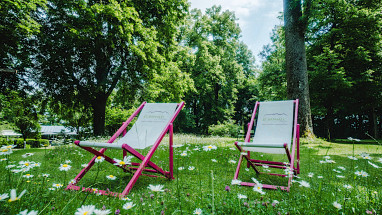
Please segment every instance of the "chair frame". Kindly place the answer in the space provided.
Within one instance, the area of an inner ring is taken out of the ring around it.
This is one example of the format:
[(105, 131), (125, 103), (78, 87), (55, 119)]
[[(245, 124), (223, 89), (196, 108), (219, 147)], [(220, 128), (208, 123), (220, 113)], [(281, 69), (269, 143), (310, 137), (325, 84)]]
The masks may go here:
[[(129, 172), (133, 174), (133, 176), (121, 194), (119, 193), (102, 190), (98, 190), (97, 192), (103, 195), (117, 196), (121, 198), (129, 194), (130, 191), (140, 176), (145, 175), (151, 177), (163, 177), (169, 179), (169, 180), (174, 179), (173, 174), (173, 123), (179, 113), (184, 106), (184, 102), (180, 102), (171, 119), (165, 127), (149, 151), (146, 156), (143, 155), (131, 147), (127, 144), (122, 144), (123, 158), (129, 153), (143, 162), (139, 163), (131, 163), (131, 165), (118, 166), (113, 165), (120, 168), (125, 172)], [(75, 177), (74, 182), (69, 184), (65, 190), (77, 190), (93, 192), (93, 188), (88, 188), (76, 186), (76, 185), (95, 163), (95, 159), (99, 156), (104, 157), (106, 161), (112, 164), (117, 163), (113, 159), (105, 155), (107, 148), (103, 148), (97, 151), (97, 150), (91, 147), (81, 146), (78, 140), (73, 143), (78, 146), (95, 155), (84, 169), (81, 170), (79, 174)], [(169, 133), (169, 171), (164, 170), (150, 160), (167, 132)], [(123, 137), (127, 132), (127, 127), (143, 108), (147, 102), (143, 102), (127, 120), (122, 125), (112, 137), (106, 142), (112, 144), (122, 133)], [(144, 172), (155, 173), (160, 175), (142, 174)], [(147, 169), (148, 166), (151, 169)]]
[[(251, 159), (250, 155), (250, 151), (245, 152), (242, 147), (238, 143), (238, 141), (235, 142), (235, 145), (240, 152), (240, 156), (236, 171), (234, 176), (234, 180), (237, 180), (239, 175), (240, 169), (244, 158), (247, 162), (247, 168), (251, 168), (258, 174), (265, 174), (284, 177), (289, 177), (288, 186), (281, 186), (275, 185), (263, 184), (263, 188), (268, 189), (280, 189), (289, 192), (292, 183), (293, 175), (296, 175), (300, 173), (300, 161), (299, 126), (301, 126), (297, 123), (298, 115), (298, 107), (299, 101), (297, 98), (294, 102), (294, 111), (293, 134), (292, 153), (290, 153), (290, 149), (288, 149), (288, 144), (286, 143), (283, 144), (289, 163), (287, 164), (282, 162), (270, 161), (259, 160), (255, 159)], [(285, 169), (290, 168), (293, 172), (293, 174), (284, 174), (268, 173), (260, 172), (257, 168), (257, 166), (263, 166), (267, 164), (270, 168)], [(248, 123), (248, 128), (245, 140), (246, 144), (250, 142), (251, 135), (251, 131), (254, 124), (257, 111), (261, 103), (257, 101), (254, 108), (250, 123)], [(255, 183), (247, 182), (241, 182), (240, 185), (247, 186), (255, 186)], [(297, 158), (295, 161), (295, 154)], [(294, 164), (296, 160), (296, 165)]]

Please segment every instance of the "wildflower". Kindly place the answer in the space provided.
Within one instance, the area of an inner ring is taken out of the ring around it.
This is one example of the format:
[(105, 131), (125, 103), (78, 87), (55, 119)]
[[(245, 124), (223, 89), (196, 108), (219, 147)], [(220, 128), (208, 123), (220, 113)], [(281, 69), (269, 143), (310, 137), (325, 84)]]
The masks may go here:
[(209, 151), (213, 149), (216, 150), (217, 148), (218, 147), (211, 145), (207, 145), (209, 146), (203, 146), (203, 150), (205, 151)]
[(12, 169), (11, 172), (16, 173), (22, 172), (24, 170), (20, 169)]
[(105, 159), (105, 158), (101, 156), (97, 156), (97, 158), (95, 160), (96, 163), (100, 163), (104, 161)]
[(333, 201), (333, 206), (338, 209), (341, 209), (342, 207), (342, 205), (335, 201), (334, 203)]
[(152, 185), (150, 184), (148, 188), (149, 189), (152, 191), (157, 192), (163, 192), (164, 191), (163, 188), (165, 186), (161, 185)]
[(28, 174), (22, 176), (25, 178), (30, 178), (34, 177), (34, 175)]
[(215, 159), (211, 159), (212, 162), (217, 162), (217, 160)]
[(359, 139), (353, 138), (351, 137), (346, 138), (351, 141), (354, 141), (359, 142), (361, 140)]
[(225, 191), (229, 192), (231, 190), (229, 186), (228, 185), (225, 187)]
[(311, 185), (307, 182), (302, 180), (303, 181), (298, 182), (301, 184), (299, 185), (305, 187), (309, 188), (310, 186)]
[(8, 145), (6, 146), (2, 146), (1, 149), (6, 149), (10, 150), (16, 147), (18, 145)]
[(333, 169), (334, 172), (340, 173), (342, 172), (335, 169)]
[(189, 170), (191, 171), (195, 169), (195, 167), (193, 166), (189, 166), (188, 169)]
[(178, 148), (184, 146), (180, 144), (175, 144), (171, 147), (176, 148)]
[(56, 189), (54, 188), (48, 188), (48, 190), (52, 190), (51, 191)]
[(235, 179), (231, 181), (231, 185), (240, 185), (241, 181), (236, 179)]
[(82, 205), (80, 209), (79, 207), (75, 213), (75, 215), (85, 215), (90, 214), (88, 215), (92, 214), (95, 209), (95, 206), (93, 205), (83, 205), (83, 207)]
[(370, 162), (370, 161), (367, 162), (375, 168), (381, 168), (375, 164)]
[(0, 159), (0, 161), (6, 161), (7, 159), (8, 158), (4, 158)]
[(324, 156), (324, 160), (325, 158), (326, 160), (331, 158), (329, 157), (331, 156)]
[(95, 215), (107, 215), (111, 213), (111, 211), (109, 210), (105, 210), (101, 209), (103, 210), (96, 209), (93, 211)]
[(26, 153), (22, 155), (23, 158), (30, 157), (28, 156), (33, 156), (35, 154), (33, 153)]
[(345, 170), (346, 170), (346, 168), (341, 166), (339, 166), (338, 169)]
[(336, 175), (337, 178), (345, 178), (345, 176), (340, 175)]
[(322, 164), (326, 163), (326, 161), (320, 160), (319, 163)]
[(66, 171), (70, 170), (71, 166), (65, 163), (66, 164), (61, 164), (59, 168), (60, 171)]
[(247, 199), (247, 196), (246, 195), (238, 194), (238, 198), (241, 199)]
[(348, 156), (349, 159), (354, 160), (358, 160), (356, 157), (352, 156)]
[(378, 162), (382, 163), (382, 158), (380, 158), (379, 157)]
[(364, 177), (368, 177), (370, 175), (364, 171), (361, 171), (361, 176)]
[(353, 187), (350, 185), (346, 184), (342, 186), (347, 189), (351, 189)]
[(245, 171), (249, 171), (249, 168), (245, 168)]
[(76, 180), (75, 179), (71, 179), (73, 180), (70, 180), (69, 184), (76, 184)]
[(60, 188), (64, 185), (62, 184), (57, 184), (53, 183), (53, 187), (56, 188)]
[(120, 214), (120, 210), (118, 208), (115, 212), (116, 215)]
[(272, 206), (275, 207), (278, 203), (279, 205), (279, 201), (275, 200), (272, 202)]
[(265, 194), (265, 192), (263, 192), (262, 187), (263, 187), (262, 184), (258, 183), (260, 184), (256, 184), (253, 189), (255, 191), (260, 193), (261, 194)]
[(50, 174), (45, 174), (47, 173), (41, 175), (46, 178), (49, 177)]
[(229, 163), (234, 164), (236, 163), (236, 161), (231, 159), (231, 160), (228, 161)]
[(199, 215), (202, 214), (202, 210), (199, 208), (197, 208), (195, 209), (193, 214)]
[(28, 213), (28, 209), (25, 210), (20, 212), (19, 215), (37, 215), (38, 213), (38, 211), (33, 210)]
[(0, 154), (1, 155), (8, 155), (12, 154), (12, 150), (8, 149), (1, 149)]
[(123, 209), (128, 210), (135, 206), (136, 205), (132, 202), (127, 202), (127, 203), (123, 205)]
[(114, 161), (117, 162), (113, 164), (115, 165), (120, 166), (122, 166), (126, 165), (131, 164), (131, 159), (134, 157), (130, 156), (126, 156), (122, 159), (124, 160), (121, 160), (114, 158)]
[(9, 169), (17, 166), (15, 165), (8, 165), (4, 168)]
[(187, 151), (183, 151), (180, 155), (184, 157), (187, 156)]
[(252, 177), (251, 179), (253, 180), (255, 184), (261, 184), (257, 179)]
[(6, 193), (2, 194), (0, 194), (0, 201), (3, 201), (9, 197), (10, 196)]
[(66, 165), (67, 164), (71, 163), (71, 160), (65, 160)]
[(88, 165), (89, 164), (82, 164), (81, 167), (86, 168)]
[(179, 167), (178, 170), (184, 170), (184, 167)]
[(116, 177), (112, 175), (109, 175), (105, 177), (110, 180), (115, 180), (116, 178)]
[(329, 160), (331, 159), (327, 160), (326, 159), (326, 163), (337, 163), (333, 160)]
[(268, 165), (264, 165), (261, 167), (265, 168), (269, 168), (269, 166)]
[(198, 147), (196, 147), (192, 150), (199, 151), (200, 151), (200, 148)]
[(31, 168), (31, 162), (29, 161), (20, 161), (19, 163), (21, 168)]
[(121, 197), (121, 200), (128, 201), (132, 200), (131, 199), (127, 197), (123, 197), (122, 199)]
[(312, 172), (308, 173), (308, 177), (312, 178), (314, 175), (314, 173), (310, 173)]
[(10, 197), (8, 201), (8, 202), (12, 202), (18, 200), (25, 194), (26, 190), (24, 190), (20, 193), (18, 197), (17, 197), (16, 193), (16, 189), (12, 189), (10, 193)]

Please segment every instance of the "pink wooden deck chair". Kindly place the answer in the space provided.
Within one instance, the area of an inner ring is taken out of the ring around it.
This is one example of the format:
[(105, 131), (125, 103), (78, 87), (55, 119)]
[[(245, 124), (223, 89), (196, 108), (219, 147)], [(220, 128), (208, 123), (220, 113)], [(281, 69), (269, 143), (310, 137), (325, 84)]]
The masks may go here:
[[(107, 143), (100, 143), (81, 141), (75, 141), (76, 145), (86, 150), (95, 155), (88, 164), (75, 178), (74, 183), (69, 184), (66, 189), (86, 191), (92, 191), (92, 189), (83, 187), (82, 189), (76, 185), (95, 163), (95, 159), (99, 156), (104, 157), (106, 161), (112, 164), (116, 163), (116, 161), (104, 154), (107, 148), (119, 149), (123, 150), (123, 159), (128, 153), (142, 161), (141, 163), (132, 163), (128, 165), (114, 166), (121, 168), (125, 171), (134, 174), (122, 193), (111, 192), (107, 192), (103, 190), (98, 190), (98, 192), (104, 195), (110, 195), (122, 197), (127, 195), (143, 172), (154, 173), (157, 175), (146, 175), (153, 177), (161, 176), (169, 179), (173, 179), (173, 123), (175, 119), (184, 105), (184, 102), (179, 103), (149, 103), (143, 102), (140, 106), (123, 124)], [(169, 132), (169, 171), (165, 171), (150, 160), (156, 150), (167, 132)], [(151, 146), (151, 148), (146, 156), (139, 153), (136, 149), (143, 149)], [(140, 113), (138, 118), (130, 130), (126, 133), (126, 127)], [(121, 134), (123, 136), (117, 141), (115, 141)], [(93, 149), (96, 147), (101, 148), (100, 150)]]
[[(297, 124), (298, 110), (298, 99), (294, 100), (265, 102), (256, 102), (246, 135), (245, 142), (235, 142), (235, 145), (241, 153), (236, 171), (233, 179), (238, 179), (241, 165), (244, 158), (247, 162), (247, 167), (253, 169), (258, 175), (260, 173), (285, 177), (289, 176), (288, 186), (282, 186), (263, 184), (263, 188), (268, 189), (281, 189), (289, 192), (293, 175), (294, 174), (298, 175), (300, 171), (299, 164), (299, 124)], [(276, 154), (285, 154), (289, 162), (265, 161), (267, 160), (253, 159), (250, 158), (251, 152), (269, 153)], [(257, 167), (266, 165), (272, 168), (284, 169), (294, 173), (292, 174), (287, 173), (283, 174), (269, 173), (260, 172)], [(257, 110), (258, 110), (257, 119), (253, 140), (251, 143), (250, 139), (251, 132), (255, 119)], [(255, 186), (255, 183), (245, 182), (241, 182), (240, 185), (249, 186)], [(297, 161), (294, 157), (297, 156)]]

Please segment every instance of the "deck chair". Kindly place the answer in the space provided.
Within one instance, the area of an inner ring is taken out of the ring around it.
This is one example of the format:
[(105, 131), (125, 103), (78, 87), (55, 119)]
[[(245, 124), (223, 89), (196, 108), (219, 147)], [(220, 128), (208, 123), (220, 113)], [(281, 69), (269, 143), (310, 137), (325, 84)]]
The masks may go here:
[[(241, 164), (244, 158), (247, 162), (247, 168), (251, 168), (258, 174), (266, 174), (284, 177), (289, 177), (288, 186), (282, 186), (263, 184), (263, 188), (268, 189), (281, 189), (289, 192), (293, 176), (300, 173), (300, 169), (299, 162), (300, 158), (299, 151), (299, 124), (297, 124), (298, 110), (298, 99), (294, 100), (265, 102), (256, 102), (254, 109), (244, 142), (235, 142), (235, 145), (240, 152), (240, 157), (234, 177), (236, 181), (239, 175)], [(276, 154), (285, 154), (289, 162), (268, 161), (259, 159), (251, 159), (251, 152), (269, 153)], [(263, 166), (266, 165), (272, 168), (284, 169), (294, 173), (292, 174), (288, 173), (282, 174), (260, 172), (257, 166)], [(251, 143), (251, 132), (256, 116), (257, 116), (253, 140)], [(240, 185), (249, 186), (255, 186), (255, 183), (247, 182), (241, 182)]]
[[(83, 141), (75, 141), (76, 145), (86, 150), (95, 155), (84, 169), (75, 177), (74, 181), (67, 186), (66, 190), (80, 190), (80, 187), (76, 185), (95, 163), (95, 159), (99, 156), (104, 157), (106, 161), (112, 164), (117, 163), (113, 159), (105, 155), (105, 151), (109, 148), (119, 149), (123, 150), (123, 159), (128, 153), (142, 161), (141, 163), (131, 163), (130, 165), (114, 166), (121, 168), (125, 171), (134, 174), (122, 193), (99, 190), (97, 192), (102, 194), (122, 197), (127, 195), (143, 172), (146, 172), (157, 175), (146, 175), (152, 177), (158, 177), (158, 175), (169, 179), (173, 179), (173, 123), (175, 119), (184, 105), (184, 102), (179, 103), (149, 103), (143, 102), (139, 107), (122, 125), (115, 134), (111, 137), (107, 143), (99, 143)], [(165, 171), (150, 160), (156, 150), (167, 132), (169, 132), (169, 171)], [(144, 149), (148, 147), (152, 147), (145, 157), (135, 149)], [(126, 132), (128, 124), (139, 114), (140, 113), (135, 123), (128, 132)], [(92, 191), (92, 189), (83, 187), (80, 191)], [(114, 142), (120, 135), (124, 136), (117, 141)], [(93, 148), (101, 148), (99, 151)]]

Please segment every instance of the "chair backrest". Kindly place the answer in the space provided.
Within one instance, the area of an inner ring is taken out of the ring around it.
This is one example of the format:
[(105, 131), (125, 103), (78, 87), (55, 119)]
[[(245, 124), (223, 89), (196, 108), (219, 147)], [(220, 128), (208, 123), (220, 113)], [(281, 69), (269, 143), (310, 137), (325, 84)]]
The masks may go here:
[[(282, 144), (287, 143), (290, 151), (293, 133), (293, 128), (296, 123), (297, 117), (294, 117), (294, 104), (295, 100), (288, 100), (286, 101), (260, 102), (258, 115), (255, 132), (253, 139), (253, 144), (258, 143), (262, 145), (273, 144)], [(245, 147), (244, 150), (268, 153), (282, 154), (286, 152), (284, 148), (267, 148), (249, 147)]]
[(166, 127), (172, 118), (177, 108), (178, 103), (146, 103), (140, 113), (137, 120), (132, 127), (126, 134), (125, 136), (118, 140), (117, 145), (127, 144), (135, 149), (143, 149), (147, 147), (152, 146)]

